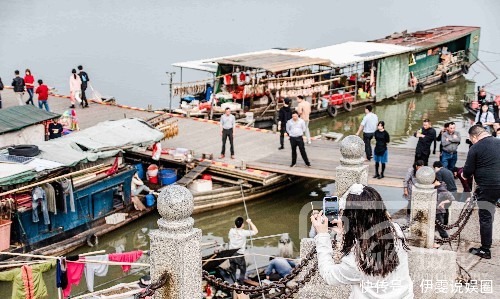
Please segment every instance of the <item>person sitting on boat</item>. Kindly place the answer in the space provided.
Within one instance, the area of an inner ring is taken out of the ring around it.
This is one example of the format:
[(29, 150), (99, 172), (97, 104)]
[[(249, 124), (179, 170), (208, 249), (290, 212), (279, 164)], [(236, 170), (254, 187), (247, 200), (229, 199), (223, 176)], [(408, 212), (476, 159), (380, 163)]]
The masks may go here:
[[(333, 286), (346, 285), (352, 285), (351, 298), (388, 298), (409, 299), (414, 298), (412, 279), (409, 274), (408, 247), (404, 234), (398, 224), (392, 222), (384, 203), (379, 193), (372, 187), (354, 183), (339, 201), (340, 214), (338, 219), (331, 220), (334, 225), (333, 229), (337, 233), (336, 240), (343, 240), (340, 251), (343, 256), (337, 265), (334, 261), (333, 256), (334, 252), (328, 230), (328, 218), (324, 216), (322, 211), (311, 216), (311, 222), (318, 233), (315, 238), (319, 273), (326, 283)], [(381, 288), (373, 287), (382, 285), (396, 286), (398, 287)]]
[(483, 104), (481, 107), (481, 110), (477, 112), (475, 120), (475, 124), (481, 124), (481, 126), (489, 133), (493, 132), (492, 131), (492, 127), (495, 122), (494, 114), (490, 111), (489, 112), (489, 108), (487, 104)]
[(132, 178), (131, 188), (132, 192), (132, 196), (137, 196), (143, 192), (147, 192), (150, 194), (151, 194), (155, 191), (152, 190), (144, 184), (144, 183), (139, 177), (137, 171)]
[(296, 266), (293, 260), (293, 243), (290, 238), (288, 233), (284, 233), (281, 237), (279, 241), (278, 246), (279, 253), (278, 257), (272, 258), (268, 266), (265, 271), (266, 279), (270, 281), (270, 274), (276, 273), (281, 278), (282, 278), (291, 273), (294, 267)]
[(238, 280), (239, 283), (243, 283), (245, 279), (246, 271), (246, 261), (244, 256), (246, 247), (247, 237), (253, 236), (257, 234), (258, 230), (256, 226), (252, 222), (250, 218), (246, 220), (251, 229), (246, 231), (243, 227), (244, 221), (243, 217), (237, 217), (235, 220), (235, 227), (231, 228), (228, 235), (229, 239), (229, 249), (239, 249), (236, 254), (239, 256), (230, 259), (230, 272), (236, 277), (236, 272), (238, 268), (240, 270), (240, 274)]

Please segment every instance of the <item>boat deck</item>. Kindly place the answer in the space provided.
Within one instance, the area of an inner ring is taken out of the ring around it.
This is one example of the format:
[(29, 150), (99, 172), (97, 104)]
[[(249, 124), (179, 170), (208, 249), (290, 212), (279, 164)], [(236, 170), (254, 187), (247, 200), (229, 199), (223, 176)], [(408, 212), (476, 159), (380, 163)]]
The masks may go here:
[[(247, 167), (265, 171), (319, 179), (335, 180), (335, 167), (339, 165), (340, 158), (339, 143), (327, 140), (313, 140), (312, 145), (306, 145), (306, 150), (312, 165), (311, 169), (306, 167), (299, 155), (296, 167), (290, 169), (291, 155), (289, 144), (285, 143), (285, 150), (278, 150), (279, 144), (279, 134), (273, 134), (270, 130), (250, 128), (239, 126), (235, 132), (235, 153), (236, 159), (230, 159), (229, 146), (228, 141), (225, 159), (216, 159), (223, 167), (234, 168), (240, 167), (244, 161)], [(175, 148), (180, 147), (194, 150), (195, 156), (200, 156), (204, 153), (211, 154), (216, 158), (220, 155), (221, 145), (221, 140), (218, 122), (204, 119), (178, 117), (179, 135), (162, 142), (162, 148)], [(160, 113), (135, 110), (128, 108), (95, 103), (91, 103), (89, 108), (83, 109), (79, 107), (76, 110), (81, 129), (89, 127), (101, 121), (119, 119), (126, 117), (137, 117), (147, 120), (156, 116)], [(381, 180), (369, 178), (369, 184), (374, 185), (397, 187), (402, 187), (402, 181), (413, 160), (414, 148), (389, 147), (390, 160), (386, 170), (386, 178)], [(53, 111), (61, 113), (68, 109), (69, 100), (63, 98), (49, 97), (49, 105)], [(2, 93), (4, 107), (17, 105), (13, 92), (5, 89)], [(462, 165), (466, 158), (466, 154), (460, 151), (457, 164)], [(438, 155), (431, 155), (429, 161), (438, 160)], [(373, 174), (373, 169), (369, 172)]]

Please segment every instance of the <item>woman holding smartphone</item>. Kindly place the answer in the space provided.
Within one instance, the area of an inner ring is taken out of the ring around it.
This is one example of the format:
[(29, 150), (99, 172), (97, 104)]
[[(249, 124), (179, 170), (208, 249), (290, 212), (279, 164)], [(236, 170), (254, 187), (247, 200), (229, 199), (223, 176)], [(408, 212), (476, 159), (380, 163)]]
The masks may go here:
[[(321, 277), (330, 285), (339, 285), (348, 284), (352, 285), (352, 292), (350, 298), (384, 298), (405, 299), (414, 298), (413, 289), (413, 283), (409, 275), (408, 258), (408, 246), (401, 228), (396, 224), (392, 222), (379, 193), (371, 187), (359, 184), (355, 184), (350, 187), (345, 196), (339, 200), (340, 218), (331, 221), (334, 225), (333, 229), (337, 234), (337, 240), (343, 240), (341, 251), (343, 256), (339, 264), (335, 264), (333, 258), (333, 250), (328, 229), (328, 219), (324, 216), (322, 211), (311, 216), (312, 224), (317, 232), (315, 238), (318, 260), (318, 266)], [(387, 285), (387, 288), (380, 288), (368, 287), (366, 286)]]

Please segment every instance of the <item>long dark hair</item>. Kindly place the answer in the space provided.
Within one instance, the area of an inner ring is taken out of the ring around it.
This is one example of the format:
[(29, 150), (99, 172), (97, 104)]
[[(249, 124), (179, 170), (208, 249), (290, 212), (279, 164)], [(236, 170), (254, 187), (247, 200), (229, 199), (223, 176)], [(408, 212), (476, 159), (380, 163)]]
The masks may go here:
[[(398, 238), (394, 225), (391, 220), (384, 203), (379, 193), (373, 188), (365, 185), (360, 195), (350, 194), (347, 196), (345, 209), (343, 210), (344, 224), (344, 232), (343, 247), (341, 251), (344, 256), (354, 251), (356, 263), (360, 270), (367, 275), (384, 277), (395, 270), (398, 266), (400, 262), (396, 251), (397, 247)], [(410, 250), (403, 237), (402, 241), (404, 250)]]
[(72, 72), (74, 79), (78, 79), (77, 78), (76, 72), (77, 74), (76, 69), (72, 69)]

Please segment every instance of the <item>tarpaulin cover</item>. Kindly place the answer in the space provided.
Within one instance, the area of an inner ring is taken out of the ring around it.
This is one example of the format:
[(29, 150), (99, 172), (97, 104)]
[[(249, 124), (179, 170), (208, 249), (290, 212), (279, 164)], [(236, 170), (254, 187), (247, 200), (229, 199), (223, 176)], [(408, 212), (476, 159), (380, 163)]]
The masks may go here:
[(405, 91), (409, 89), (408, 83), (409, 77), (408, 54), (403, 54), (401, 55), (387, 57), (379, 61), (377, 73), (377, 81), (376, 98), (381, 100), (387, 98), (397, 95), (401, 92)]
[(0, 135), (9, 132), (16, 131), (29, 126), (40, 123), (47, 120), (58, 118), (61, 116), (55, 113), (49, 112), (45, 110), (37, 108), (32, 105), (24, 105), (22, 106), (15, 106), (4, 109), (0, 109)]
[(44, 159), (61, 163), (66, 166), (74, 166), (80, 162), (95, 161), (98, 159), (112, 157), (121, 152), (123, 147), (129, 146), (134, 147), (142, 147), (151, 145), (164, 137), (163, 133), (152, 127), (142, 120), (138, 119), (124, 119), (120, 120), (105, 121), (87, 129), (78, 132), (74, 132), (66, 136), (37, 144), (41, 151), (37, 157)]
[(36, 171), (34, 166), (25, 165), (17, 163), (6, 163), (0, 162), (0, 186), (12, 185), (14, 184), (23, 183), (32, 180), (36, 175)]

